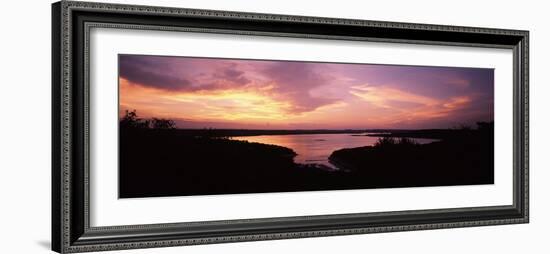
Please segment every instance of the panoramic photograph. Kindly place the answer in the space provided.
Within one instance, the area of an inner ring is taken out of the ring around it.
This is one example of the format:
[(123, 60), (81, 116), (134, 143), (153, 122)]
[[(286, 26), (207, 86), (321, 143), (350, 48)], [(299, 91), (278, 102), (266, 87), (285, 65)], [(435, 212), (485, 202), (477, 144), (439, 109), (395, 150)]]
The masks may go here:
[(423, 66), (240, 59), (120, 54), (118, 58), (119, 113), (119, 198), (178, 196), (362, 189), (494, 184), (494, 70), (485, 68)]

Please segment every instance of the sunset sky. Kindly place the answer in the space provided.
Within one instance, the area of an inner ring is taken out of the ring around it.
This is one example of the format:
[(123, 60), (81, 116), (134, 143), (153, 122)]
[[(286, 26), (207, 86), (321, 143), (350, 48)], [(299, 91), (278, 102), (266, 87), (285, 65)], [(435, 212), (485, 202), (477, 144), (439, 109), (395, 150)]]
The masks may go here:
[(139, 116), (145, 118), (155, 117), (173, 119), (179, 128), (234, 128), (257, 129), (332, 129), (405, 128), (448, 128), (464, 124), (471, 125), (478, 121), (493, 121), (493, 98), (494, 80), (493, 69), (354, 64), (202, 58), (128, 55), (119, 55), (120, 115), (124, 114), (125, 110), (136, 110)]

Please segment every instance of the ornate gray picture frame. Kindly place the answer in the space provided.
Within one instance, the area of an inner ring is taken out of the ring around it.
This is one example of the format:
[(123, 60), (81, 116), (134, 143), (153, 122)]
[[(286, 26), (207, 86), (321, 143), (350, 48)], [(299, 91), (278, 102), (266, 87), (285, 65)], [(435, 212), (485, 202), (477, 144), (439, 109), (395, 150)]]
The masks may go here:
[[(461, 227), (522, 223), (527, 223), (529, 219), (528, 148), (529, 144), (528, 125), (528, 74), (529, 70), (528, 31), (371, 21), (203, 10), (81, 2), (63, 1), (52, 4), (52, 194), (52, 250), (62, 253), (173, 246), (214, 243), (294, 238)], [(513, 49), (513, 78), (514, 96), (513, 111), (514, 175), (513, 205), (385, 212), (237, 220), (101, 227), (90, 227), (89, 156), (89, 102), (88, 98), (89, 52), (89, 32), (92, 27), (241, 34), (267, 36), (386, 42), (433, 45), (447, 45)]]

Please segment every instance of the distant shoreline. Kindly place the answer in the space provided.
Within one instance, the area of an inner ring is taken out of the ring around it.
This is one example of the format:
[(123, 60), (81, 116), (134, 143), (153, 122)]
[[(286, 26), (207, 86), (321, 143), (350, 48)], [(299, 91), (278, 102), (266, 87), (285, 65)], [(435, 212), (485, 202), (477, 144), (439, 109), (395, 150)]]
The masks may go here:
[(441, 138), (442, 136), (446, 136), (454, 130), (440, 129), (401, 130), (393, 129), (352, 129), (330, 130), (323, 129), (307, 130), (265, 130), (243, 129), (175, 129), (171, 131), (184, 135), (220, 137), (234, 137), (268, 135), (289, 135), (312, 134), (362, 134), (367, 136), (382, 137), (410, 137)]

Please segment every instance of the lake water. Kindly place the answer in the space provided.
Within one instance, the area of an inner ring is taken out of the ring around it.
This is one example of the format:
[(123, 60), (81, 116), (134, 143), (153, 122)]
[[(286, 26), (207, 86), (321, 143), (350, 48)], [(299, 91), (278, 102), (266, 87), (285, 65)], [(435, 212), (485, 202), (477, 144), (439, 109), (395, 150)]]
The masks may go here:
[[(343, 133), (345, 134), (303, 134), (281, 135), (270, 135), (248, 136), (232, 137), (232, 139), (237, 140), (282, 146), (291, 149), (298, 154), (294, 159), (295, 163), (308, 164), (321, 164), (335, 170), (338, 169), (329, 162), (329, 157), (333, 151), (345, 148), (351, 148), (367, 146), (371, 146), (375, 144), (379, 137), (363, 136), (367, 133), (357, 134)], [(435, 139), (412, 139), (421, 144), (430, 143)]]

